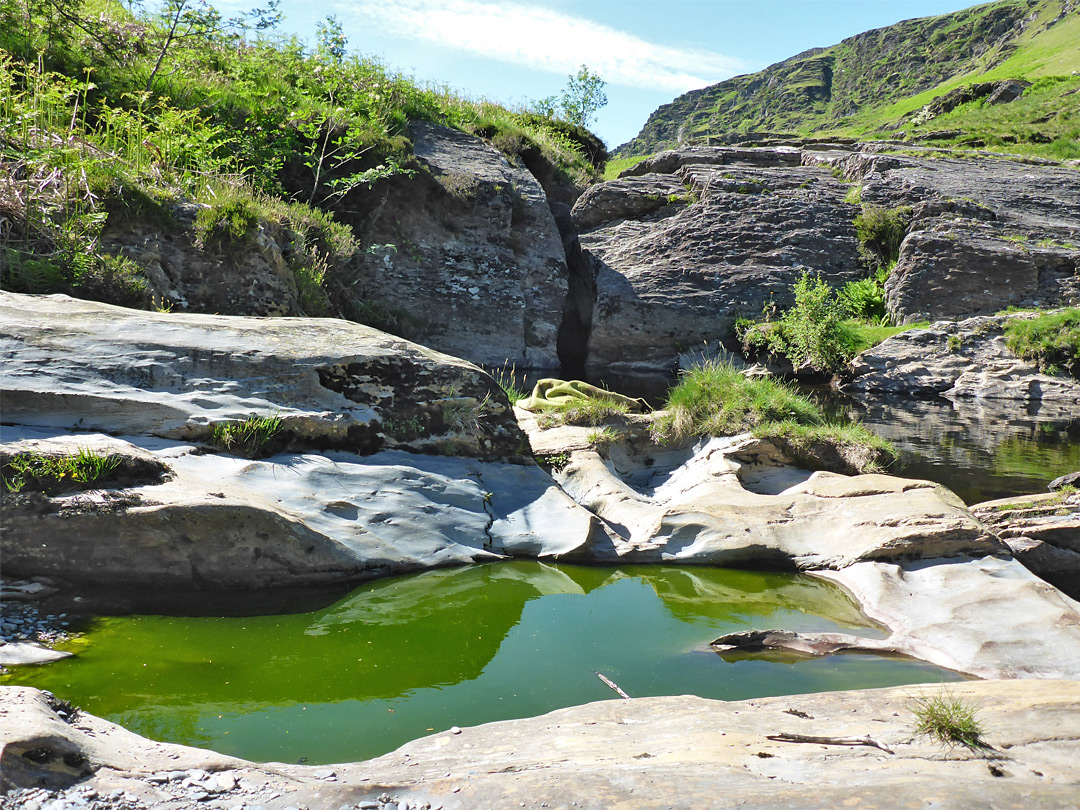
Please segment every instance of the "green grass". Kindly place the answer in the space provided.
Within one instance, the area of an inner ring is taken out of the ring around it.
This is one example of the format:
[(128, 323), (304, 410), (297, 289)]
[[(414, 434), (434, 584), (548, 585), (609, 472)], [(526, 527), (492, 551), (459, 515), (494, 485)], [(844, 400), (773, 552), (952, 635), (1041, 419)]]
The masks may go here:
[(906, 331), (914, 329), (924, 329), (929, 327), (929, 322), (921, 322), (898, 326), (867, 323), (856, 319), (846, 319), (841, 324), (844, 334), (844, 340), (853, 356), (877, 345), (888, 338)]
[(501, 368), (493, 370), (489, 373), (499, 387), (506, 395), (512, 406), (529, 395), (522, 386), (517, 375), (516, 365), (505, 365)]
[(538, 413), (537, 422), (542, 427), (552, 427), (558, 425), (566, 425), (600, 427), (612, 419), (630, 414), (631, 407), (627, 402), (600, 398), (582, 397), (562, 403), (545, 405), (544, 409)]
[(1019, 357), (1037, 363), (1040, 369), (1049, 373), (1054, 373), (1060, 370), (1080, 378), (1080, 308), (1073, 307), (1027, 319), (1011, 319), (1004, 330), (1006, 347)]
[(10, 492), (32, 491), (49, 492), (84, 489), (93, 484), (104, 482), (120, 464), (122, 458), (116, 454), (101, 453), (81, 447), (76, 454), (56, 455), (37, 453), (21, 453), (11, 456), (3, 465), (3, 480), (4, 490)]
[(609, 180), (616, 179), (621, 172), (636, 165), (642, 161), (647, 159), (651, 155), (645, 155), (623, 158), (613, 158), (608, 160), (604, 169), (603, 180)]
[(916, 732), (930, 737), (943, 745), (954, 746), (958, 745), (971, 749), (985, 748), (986, 744), (982, 738), (985, 732), (982, 724), (977, 717), (977, 709), (974, 704), (957, 697), (946, 690), (936, 695), (914, 699), (911, 709), (916, 719)]
[(603, 449), (617, 442), (621, 435), (614, 429), (609, 426), (604, 426), (588, 433), (586, 439), (589, 443), (598, 449)]
[(669, 391), (663, 415), (654, 423), (654, 435), (661, 440), (672, 440), (698, 435), (732, 435), (751, 430), (766, 423), (792, 420), (798, 424), (815, 425), (824, 423), (824, 415), (821, 409), (783, 382), (769, 377), (746, 377), (730, 365), (711, 361), (682, 373), (676, 385)]
[(702, 435), (720, 436), (751, 432), (756, 436), (772, 441), (795, 460), (811, 466), (846, 472), (876, 472), (896, 459), (897, 453), (890, 443), (856, 423), (828, 423), (821, 408), (783, 382), (769, 377), (746, 377), (730, 365), (711, 361), (682, 373), (677, 384), (669, 391), (664, 411), (654, 422), (653, 435), (656, 440), (666, 442)]
[(242, 421), (229, 421), (214, 423), (208, 440), (211, 445), (234, 454), (250, 458), (260, 458), (270, 453), (273, 440), (280, 432), (282, 425), (282, 419), (276, 416), (262, 417), (253, 415)]

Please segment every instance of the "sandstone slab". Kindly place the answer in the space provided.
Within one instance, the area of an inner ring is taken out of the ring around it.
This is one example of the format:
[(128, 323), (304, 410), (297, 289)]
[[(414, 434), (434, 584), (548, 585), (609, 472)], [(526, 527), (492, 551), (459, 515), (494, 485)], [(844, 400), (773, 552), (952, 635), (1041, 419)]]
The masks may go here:
[[(616, 699), (557, 711), (540, 717), (437, 732), (370, 762), (320, 767), (274, 764), (258, 765), (194, 749), (149, 741), (84, 712), (66, 724), (38, 691), (14, 686), (0, 689), (5, 789), (43, 782), (60, 787), (78, 776), (100, 792), (122, 789), (133, 807), (182, 807), (193, 789), (167, 777), (180, 771), (185, 781), (233, 784), (199, 802), (214, 808), (253, 802), (273, 810), (303, 804), (317, 810), (395, 805), (457, 808), (534, 806), (600, 808), (715, 808), (718, 799), (747, 808), (807, 808), (919, 806), (929, 802), (962, 810), (995, 806), (1072, 808), (1080, 784), (1074, 766), (1080, 751), (1080, 684), (1075, 681), (995, 681), (950, 684), (951, 694), (975, 707), (984, 726), (987, 750), (948, 749), (914, 732), (913, 699), (941, 693), (934, 685), (765, 698), (727, 703), (689, 696)], [(868, 736), (890, 748), (892, 755), (873, 747), (791, 743), (767, 739), (781, 733), (837, 737)], [(65, 759), (82, 763), (77, 770), (63, 764)], [(24, 757), (36, 747), (38, 761)], [(18, 803), (21, 792), (7, 796)]]

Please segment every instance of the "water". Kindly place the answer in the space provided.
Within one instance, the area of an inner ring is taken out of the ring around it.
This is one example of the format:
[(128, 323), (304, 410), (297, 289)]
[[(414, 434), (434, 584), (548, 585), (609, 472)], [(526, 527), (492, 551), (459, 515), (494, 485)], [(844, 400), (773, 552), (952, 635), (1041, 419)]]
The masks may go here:
[(955, 491), (968, 505), (992, 499), (1045, 492), (1051, 479), (1080, 469), (1080, 414), (1061, 415), (1025, 411), (1023, 404), (967, 401), (954, 402), (944, 399), (863, 398), (857, 401), (836, 394), (827, 398), (826, 409), (859, 421), (896, 445), (901, 455), (898, 467), (889, 471), (893, 474), (936, 481)]
[[(3, 681), (45, 688), (85, 709), (151, 738), (205, 747), (254, 760), (323, 763), (364, 759), (386, 753), (407, 741), (445, 728), (541, 714), (565, 706), (618, 697), (592, 671), (604, 673), (632, 696), (691, 694), (731, 700), (760, 696), (956, 680), (959, 675), (907, 659), (854, 655), (820, 658), (746, 656), (728, 661), (703, 647), (716, 636), (742, 629), (839, 630), (877, 636), (848, 596), (836, 586), (801, 575), (665, 566), (607, 568), (511, 562), (436, 571), (370, 582), (327, 604), (327, 595), (199, 596), (195, 603), (137, 608), (141, 615), (100, 616), (92, 621), (75, 657), (43, 667), (18, 669)], [(278, 609), (243, 602), (255, 598), (283, 601)]]

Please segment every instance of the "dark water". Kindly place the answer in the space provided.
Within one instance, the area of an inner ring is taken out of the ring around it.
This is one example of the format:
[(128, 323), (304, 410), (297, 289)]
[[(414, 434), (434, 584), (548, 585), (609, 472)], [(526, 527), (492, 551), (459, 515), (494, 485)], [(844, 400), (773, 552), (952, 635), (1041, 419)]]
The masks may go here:
[(242, 597), (171, 604), (129, 604), (140, 614), (94, 618), (75, 658), (38, 668), (21, 668), (3, 681), (37, 686), (148, 737), (206, 747), (258, 761), (336, 762), (374, 757), (435, 730), (540, 714), (574, 704), (618, 698), (592, 671), (600, 671), (633, 696), (688, 694), (725, 699), (956, 680), (959, 675), (911, 660), (860, 655), (808, 659), (752, 656), (727, 661), (702, 646), (720, 634), (753, 627), (846, 631), (876, 636), (849, 597), (836, 586), (804, 576), (719, 569), (657, 566), (602, 568), (511, 562), (441, 570), (369, 583), (340, 598), (281, 594), (280, 608), (252, 602), (245, 613)]
[(966, 401), (954, 403), (942, 398), (925, 400), (878, 398), (853, 399), (833, 394), (824, 397), (827, 409), (857, 420), (894, 443), (901, 454), (899, 466), (889, 472), (909, 477), (929, 479), (949, 487), (968, 504), (999, 498), (1043, 492), (1054, 478), (1080, 469), (1080, 414), (1044, 414), (1024, 412), (1022, 406)]

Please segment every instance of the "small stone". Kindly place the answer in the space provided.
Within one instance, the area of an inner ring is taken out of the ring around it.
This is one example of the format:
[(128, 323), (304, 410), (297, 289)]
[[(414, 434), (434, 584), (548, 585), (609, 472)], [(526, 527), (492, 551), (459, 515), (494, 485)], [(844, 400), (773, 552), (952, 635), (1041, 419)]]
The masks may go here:
[(462, 733), (462, 729), (460, 727), (454, 726), (449, 729), (449, 733), (457, 735)]

